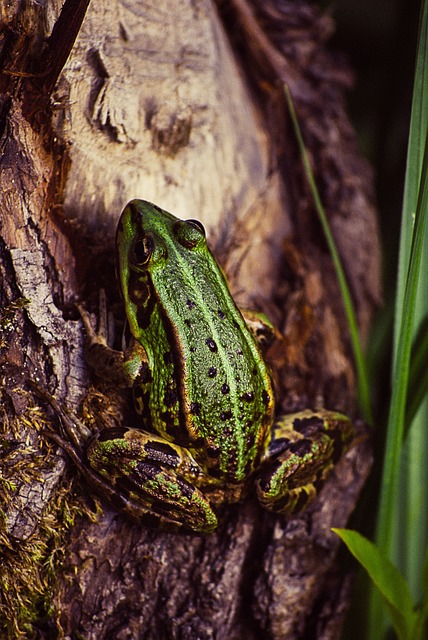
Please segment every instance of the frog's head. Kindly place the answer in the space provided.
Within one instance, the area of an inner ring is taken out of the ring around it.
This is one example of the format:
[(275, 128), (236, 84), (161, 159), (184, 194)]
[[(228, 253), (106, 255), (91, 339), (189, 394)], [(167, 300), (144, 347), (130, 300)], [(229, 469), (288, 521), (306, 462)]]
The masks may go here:
[(146, 201), (136, 199), (128, 203), (123, 211), (118, 224), (116, 236), (116, 262), (117, 274), (131, 330), (134, 336), (140, 330), (147, 328), (156, 300), (162, 302), (162, 281), (174, 279), (180, 287), (178, 273), (182, 273), (189, 260), (189, 255), (206, 251), (205, 231), (201, 223), (195, 220), (181, 220), (156, 205)]

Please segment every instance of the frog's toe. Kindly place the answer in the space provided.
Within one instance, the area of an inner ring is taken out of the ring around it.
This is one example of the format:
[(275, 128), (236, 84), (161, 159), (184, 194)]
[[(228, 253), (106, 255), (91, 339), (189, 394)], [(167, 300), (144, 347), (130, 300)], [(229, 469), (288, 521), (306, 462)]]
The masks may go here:
[(278, 514), (288, 514), (288, 515), (302, 511), (314, 500), (318, 492), (318, 484), (315, 478), (312, 482), (297, 487), (293, 486), (294, 482), (281, 476), (281, 471), (279, 475), (274, 473), (270, 473), (260, 477), (256, 482), (257, 497), (263, 507)]

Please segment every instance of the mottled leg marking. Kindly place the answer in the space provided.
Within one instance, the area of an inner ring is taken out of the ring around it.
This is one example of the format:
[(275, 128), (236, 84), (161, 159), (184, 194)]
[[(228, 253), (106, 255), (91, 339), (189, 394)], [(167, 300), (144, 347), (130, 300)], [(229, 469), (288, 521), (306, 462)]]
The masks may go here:
[(317, 496), (324, 482), (343, 453), (347, 448), (354, 434), (353, 426), (349, 419), (340, 413), (322, 410), (317, 412), (306, 411), (283, 417), (274, 425), (266, 456), (262, 462), (267, 465), (256, 481), (258, 499), (265, 508), (280, 513), (294, 513), (302, 510)]
[(203, 471), (187, 450), (152, 434), (138, 429), (119, 428), (103, 430), (94, 436), (87, 449), (87, 459), (92, 469), (109, 481), (110, 489), (110, 501), (133, 518), (165, 529), (190, 531), (196, 533), (210, 533), (218, 526), (217, 518), (211, 507), (209, 500), (194, 483), (204, 477)]

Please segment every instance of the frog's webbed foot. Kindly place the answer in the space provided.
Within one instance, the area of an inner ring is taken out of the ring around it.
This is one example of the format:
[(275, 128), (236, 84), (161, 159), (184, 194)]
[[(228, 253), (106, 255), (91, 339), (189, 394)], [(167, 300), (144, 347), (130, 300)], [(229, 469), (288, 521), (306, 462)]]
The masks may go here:
[(94, 330), (89, 314), (81, 304), (75, 304), (80, 314), (86, 331), (85, 354), (85, 360), (95, 371), (100, 377), (114, 382), (122, 386), (132, 387), (137, 378), (143, 381), (148, 371), (147, 356), (143, 347), (137, 342), (133, 340), (129, 347), (124, 352), (113, 349), (108, 345), (108, 336), (107, 307), (105, 294), (104, 290), (100, 290), (99, 314), (97, 331)]
[(280, 513), (294, 513), (302, 510), (316, 497), (326, 479), (339, 459), (347, 449), (354, 434), (353, 425), (347, 417), (337, 412), (322, 410), (315, 412), (309, 410), (282, 417), (273, 427), (272, 435), (264, 461), (266, 468), (259, 476), (256, 482), (258, 499), (265, 508)]

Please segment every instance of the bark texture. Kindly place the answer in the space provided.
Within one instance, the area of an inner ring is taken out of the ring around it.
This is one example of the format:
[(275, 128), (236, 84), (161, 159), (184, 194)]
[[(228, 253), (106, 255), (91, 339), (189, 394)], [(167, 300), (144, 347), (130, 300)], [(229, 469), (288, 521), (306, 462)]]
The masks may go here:
[[(331, 19), (303, 3), (243, 0), (214, 4), (210, 0), (146, 3), (136, 0), (92, 1), (80, 29), (87, 2), (49, 2), (49, 8), (28, 1), (1, 4), (0, 198), (1, 202), (0, 273), (0, 363), (2, 406), (0, 519), (2, 627), (5, 637), (166, 638), (211, 638), (338, 639), (350, 591), (350, 578), (337, 558), (339, 542), (329, 529), (346, 525), (370, 468), (371, 450), (356, 411), (356, 386), (344, 315), (332, 265), (309, 195), (286, 110), (282, 83), (289, 85), (321, 194), (350, 281), (363, 337), (367, 334), (373, 309), (379, 301), (379, 248), (370, 169), (358, 153), (355, 136), (344, 109), (344, 94), (351, 84), (349, 69), (325, 47), (333, 28)], [(88, 425), (115, 424), (132, 413), (128, 396), (95, 380), (83, 362), (83, 331), (73, 304), (79, 298), (95, 310), (99, 287), (105, 288), (117, 319), (123, 317), (114, 280), (113, 240), (120, 208), (134, 196), (151, 200), (181, 217), (198, 218), (207, 226), (211, 246), (225, 269), (239, 305), (259, 307), (273, 319), (284, 336), (269, 353), (276, 380), (278, 413), (322, 404), (355, 416), (359, 436), (308, 511), (288, 520), (264, 512), (250, 497), (244, 504), (223, 508), (220, 530), (206, 538), (174, 535), (144, 529), (130, 522), (91, 494), (66, 457), (43, 436), (43, 428), (59, 429), (56, 419), (25, 384), (29, 378), (37, 379), (71, 408), (83, 412)], [(77, 32), (78, 37), (60, 77), (60, 72)]]

